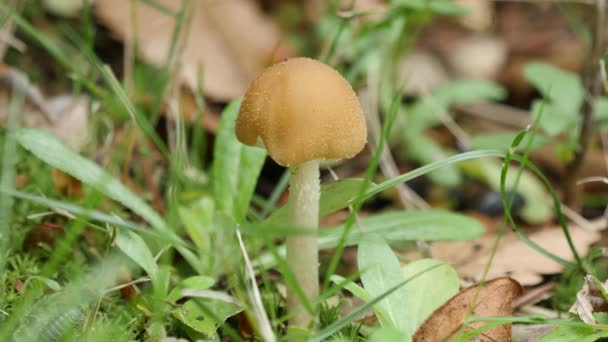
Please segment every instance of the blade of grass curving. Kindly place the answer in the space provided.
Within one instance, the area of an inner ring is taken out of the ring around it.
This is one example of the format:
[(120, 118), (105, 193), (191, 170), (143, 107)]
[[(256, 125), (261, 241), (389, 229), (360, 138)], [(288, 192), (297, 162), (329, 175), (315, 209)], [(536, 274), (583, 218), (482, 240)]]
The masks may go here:
[[(127, 229), (146, 235), (161, 242), (168, 243), (180, 244), (186, 247), (192, 247), (183, 240), (170, 240), (151, 229), (147, 226), (141, 225), (131, 221), (125, 220), (115, 215), (110, 215), (94, 210), (89, 209), (70, 203), (47, 198), (20, 191), (0, 188), (0, 192), (8, 195), (17, 198), (39, 204), (47, 207), (50, 209), (59, 209), (75, 216), (87, 214), (92, 219), (108, 224)], [(108, 231), (104, 228), (98, 228), (102, 231)], [(77, 216), (75, 219), (78, 220)]]
[(84, 85), (95, 95), (101, 98), (105, 98), (109, 96), (106, 90), (99, 87), (84, 73), (72, 62), (69, 53), (76, 52), (72, 50), (65, 51), (60, 48), (42, 34), (30, 24), (20, 15), (11, 8), (6, 6), (5, 4), (0, 3), (0, 12), (3, 12), (8, 15), (23, 32), (35, 41), (63, 66), (76, 80)]
[[(16, 156), (17, 142), (12, 132), (17, 128), (19, 115), (23, 108), (25, 95), (14, 87), (9, 107), (7, 127), (2, 154), (2, 172), (0, 180), (0, 188), (6, 188), (13, 189), (16, 170), (15, 169), (17, 160)], [(0, 193), (0, 274), (4, 274), (4, 270), (9, 251), (9, 247), (11, 239), (11, 226), (13, 206), (13, 201), (11, 197), (4, 193)]]
[(386, 291), (382, 294), (371, 300), (337, 321), (333, 323), (309, 338), (308, 342), (320, 342), (334, 334), (353, 321), (362, 314), (370, 309), (389, 295), (396, 291), (403, 286), (423, 274), (443, 265), (439, 264), (425, 269), (413, 275), (407, 279), (397, 284)]
[(397, 89), (398, 90), (392, 100), (391, 106), (386, 116), (386, 120), (383, 125), (382, 130), (377, 145), (374, 150), (368, 167), (365, 174), (364, 181), (360, 189), (359, 193), (354, 202), (348, 218), (345, 224), (343, 233), (339, 240), (326, 271), (322, 287), (327, 288), (331, 282), (330, 278), (335, 272), (345, 247), (347, 238), (357, 218), (357, 215), (363, 205), (366, 193), (368, 189), (372, 178), (375, 173), (379, 163), (380, 157), (385, 146), (390, 130), (398, 112), (405, 84)]
[[(171, 241), (180, 241), (179, 236), (171, 230), (162, 217), (153, 209), (116, 179), (106, 172), (95, 163), (81, 156), (68, 148), (50, 133), (36, 129), (24, 128), (15, 132), (16, 139), (21, 145), (46, 163), (72, 176), (125, 206), (149, 222), (155, 230)], [(173, 244), (183, 257), (196, 269), (200, 271), (199, 259), (189, 250), (183, 247), (181, 243)]]
[[(509, 162), (517, 155), (515, 151), (521, 141), (529, 130), (529, 128), (521, 131), (516, 137), (511, 147), (506, 153), (501, 174), (501, 183), (500, 190), (506, 219), (514, 232), (528, 245), (540, 253), (565, 266), (571, 268), (573, 264), (549, 252), (526, 237), (518, 228), (510, 212), (510, 204), (513, 202), (507, 199), (506, 190), (506, 178), (509, 166)], [(570, 248), (575, 258), (577, 266), (582, 270), (586, 269), (575, 247), (568, 229), (567, 224), (561, 210), (561, 204), (553, 188), (548, 179), (544, 176), (540, 170), (529, 161), (527, 156), (517, 158), (522, 166), (521, 170), (525, 169), (525, 166), (529, 168), (540, 177), (548, 188), (552, 197), (558, 220), (568, 242)]]
[(492, 157), (504, 158), (505, 152), (501, 150), (491, 149), (486, 150), (479, 150), (466, 152), (449, 157), (445, 159), (428, 164), (394, 178), (388, 180), (374, 186), (370, 186), (363, 196), (363, 199), (368, 199), (376, 195), (397, 185), (398, 184), (406, 182), (441, 168), (447, 165), (472, 159)]
[(596, 331), (608, 331), (608, 325), (602, 324), (588, 324), (584, 322), (559, 319), (547, 319), (542, 317), (534, 316), (506, 317), (476, 317), (472, 316), (465, 320), (464, 325), (475, 322), (489, 322), (489, 324), (484, 325), (476, 329), (467, 332), (457, 341), (469, 341), (484, 332), (492, 328), (506, 324), (518, 323), (525, 324), (544, 324), (558, 326), (565, 326), (592, 329)]

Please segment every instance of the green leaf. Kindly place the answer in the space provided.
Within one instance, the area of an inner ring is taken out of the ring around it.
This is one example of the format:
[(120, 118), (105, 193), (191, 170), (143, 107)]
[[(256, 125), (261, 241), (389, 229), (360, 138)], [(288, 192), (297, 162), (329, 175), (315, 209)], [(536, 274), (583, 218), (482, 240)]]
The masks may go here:
[[(372, 300), (372, 296), (362, 287), (355, 283), (351, 281), (345, 283), (346, 279), (345, 278), (335, 274), (331, 276), (331, 281), (337, 284), (344, 284), (344, 289), (352, 293), (352, 294), (365, 302), (368, 302)], [(381, 306), (378, 305), (373, 308), (382, 326), (389, 326), (392, 324), (389, 318), (388, 312)]]
[(386, 327), (382, 327), (374, 331), (371, 335), (369, 339), (370, 342), (407, 342), (411, 341), (411, 337), (403, 331), (395, 328)]
[(195, 245), (203, 252), (207, 251), (210, 247), (209, 235), (213, 228), (215, 207), (215, 203), (211, 197), (206, 196), (187, 206), (178, 206), (178, 213), (187, 233)]
[(542, 115), (539, 120), (539, 124), (548, 135), (553, 136), (563, 132), (568, 132), (568, 129), (576, 123), (577, 115), (576, 111), (567, 112), (559, 107), (554, 103), (548, 102), (542, 100), (538, 100), (533, 102), (531, 110), (535, 118), (538, 118), (542, 110)]
[(593, 342), (599, 340), (599, 339), (608, 337), (608, 331), (604, 330), (597, 330), (592, 326), (587, 327), (573, 326), (562, 325), (558, 326), (548, 334), (542, 337), (538, 342)]
[(263, 149), (244, 145), (239, 142), (235, 135), (235, 122), (240, 106), (240, 101), (232, 101), (223, 112), (215, 143), (214, 152), (214, 160), (212, 168), (213, 184), (214, 193), (217, 207), (221, 212), (230, 217), (234, 217), (238, 224), (245, 220), (251, 198), (253, 194), (257, 180), (267, 154)]
[[(389, 246), (383, 238), (376, 234), (367, 234), (365, 238), (359, 243), (358, 252), (358, 267), (361, 272), (361, 280), (365, 289), (372, 298), (382, 295), (388, 290), (404, 281), (399, 261)], [(378, 303), (377, 305), (386, 311), (387, 315), (392, 327), (403, 328), (406, 326), (407, 310), (407, 303), (405, 299), (407, 295), (404, 288), (401, 287)]]
[[(320, 195), (319, 212), (319, 216), (322, 217), (345, 208), (349, 206), (359, 193), (362, 187), (366, 182), (362, 179), (356, 179), (342, 179), (322, 186)], [(283, 224), (288, 222), (288, 209), (286, 205), (274, 211), (272, 215), (268, 218), (267, 223), (278, 224), (282, 223)], [(368, 185), (373, 185), (372, 183), (368, 183)]]
[[(519, 214), (525, 220), (530, 223), (540, 223), (545, 222), (553, 217), (553, 208), (550, 195), (545, 189), (543, 185), (530, 171), (527, 170), (521, 174), (517, 191), (524, 197), (525, 202), (524, 206)], [(500, 191), (500, 175), (502, 167), (501, 163), (494, 160), (471, 160), (461, 164), (461, 166), (466, 173), (483, 181), (496, 191)], [(518, 167), (512, 165), (506, 183), (506, 189), (511, 190), (516, 178)]]
[[(479, 237), (485, 232), (483, 225), (478, 221), (469, 216), (442, 210), (433, 209), (421, 211), (389, 211), (359, 219), (357, 224), (362, 226), (366, 232), (378, 234), (390, 241), (409, 241), (424, 240), (428, 241), (451, 240), (467, 240)], [(320, 229), (318, 241), (319, 249), (334, 248), (341, 237), (344, 226), (339, 226)], [(350, 231), (346, 241), (347, 246), (354, 245), (368, 236), (363, 234), (356, 227)], [(254, 264), (258, 266), (267, 267), (275, 262), (271, 253), (265, 253), (259, 257)], [(278, 248), (279, 255), (285, 255), (285, 245)]]
[(570, 116), (575, 116), (581, 106), (583, 99), (583, 85), (578, 75), (560, 69), (548, 64), (536, 62), (532, 62), (527, 64), (524, 69), (524, 75), (528, 81), (532, 83), (540, 92), (544, 97), (557, 106), (557, 108)]
[(207, 337), (213, 337), (218, 327), (226, 321), (230, 317), (242, 311), (237, 305), (223, 301), (214, 299), (190, 299), (182, 306), (172, 311), (172, 315), (187, 326), (198, 332), (203, 334)]
[[(442, 210), (433, 209), (418, 211), (389, 211), (361, 218), (359, 223), (365, 232), (378, 234), (390, 241), (407, 241), (424, 240), (428, 241), (447, 240), (468, 240), (481, 236), (485, 231), (483, 225), (469, 216)], [(343, 225), (331, 228), (320, 229), (319, 248), (333, 248), (343, 232)], [(347, 239), (347, 244), (352, 245), (368, 238), (356, 228), (351, 230)]]
[(61, 286), (54, 280), (47, 277), (39, 276), (30, 276), (25, 282), (23, 288), (27, 288), (27, 284), (32, 280), (37, 280), (41, 282), (47, 286), (49, 288), (54, 291), (59, 291), (61, 290)]
[(133, 232), (129, 231), (122, 231), (116, 239), (116, 244), (124, 254), (145, 270), (155, 284), (159, 271), (158, 266), (155, 261), (153, 255), (144, 241), (140, 236)]
[(495, 83), (487, 81), (474, 79), (462, 79), (460, 80), (452, 81), (436, 89), (433, 93), (434, 98), (447, 106), (460, 105), (475, 102), (492, 100), (493, 101), (503, 100), (506, 97), (507, 93), (505, 89)]
[[(420, 325), (438, 308), (458, 293), (460, 284), (458, 275), (454, 269), (448, 264), (441, 261), (430, 259), (415, 260), (402, 268), (404, 277), (407, 279), (425, 270), (431, 269), (423, 273), (404, 286), (407, 293), (406, 300), (407, 313), (406, 324), (406, 332), (413, 335)], [(437, 265), (442, 265), (439, 267), (432, 268)]]
[(201, 290), (205, 290), (211, 288), (215, 284), (215, 280), (213, 278), (206, 276), (193, 276), (183, 280), (178, 284), (172, 290), (167, 297), (167, 301), (175, 302), (183, 298), (182, 290), (186, 289)]
[(168, 232), (165, 222), (161, 216), (136, 195), (96, 164), (93, 162), (81, 156), (67, 147), (54, 136), (47, 132), (42, 130), (26, 128), (15, 131), (15, 135), (20, 145), (48, 164), (70, 175), (84, 183), (94, 188), (127, 207), (150, 223), (153, 227), (161, 231)]
[[(508, 150), (510, 147), (514, 139), (519, 132), (511, 131), (503, 131), (505, 132), (483, 133), (472, 136), (470, 142), (470, 147), (473, 149), (495, 149)], [(549, 143), (550, 143), (551, 139), (547, 137), (540, 135), (537, 132), (531, 145), (531, 150), (535, 150), (544, 146)], [(520, 146), (527, 146), (529, 140), (532, 135), (526, 135)]]

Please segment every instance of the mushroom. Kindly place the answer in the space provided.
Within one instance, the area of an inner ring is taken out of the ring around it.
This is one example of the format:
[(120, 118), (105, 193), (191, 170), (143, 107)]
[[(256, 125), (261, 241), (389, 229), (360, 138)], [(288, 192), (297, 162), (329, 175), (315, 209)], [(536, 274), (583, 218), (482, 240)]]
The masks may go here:
[[(356, 94), (348, 82), (335, 70), (323, 63), (309, 58), (293, 58), (268, 68), (251, 83), (245, 95), (236, 123), (236, 136), (243, 143), (249, 145), (263, 144), (271, 158), (281, 165), (290, 168), (289, 223), (294, 226), (308, 229), (310, 234), (287, 237), (287, 262), (308, 299), (316, 298), (319, 292), (317, 231), (319, 215), (320, 178), (319, 161), (350, 158), (359, 153), (366, 144), (367, 132), (364, 115)], [(292, 290), (287, 290), (288, 313), (297, 313), (290, 321), (290, 326), (307, 327), (311, 322), (312, 316), (303, 310), (300, 302)]]

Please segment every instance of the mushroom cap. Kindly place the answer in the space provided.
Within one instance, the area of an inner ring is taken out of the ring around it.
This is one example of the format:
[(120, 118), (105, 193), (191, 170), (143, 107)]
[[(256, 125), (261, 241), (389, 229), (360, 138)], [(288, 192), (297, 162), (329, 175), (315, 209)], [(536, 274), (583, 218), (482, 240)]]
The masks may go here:
[(236, 123), (236, 136), (243, 144), (256, 145), (261, 139), (269, 154), (281, 166), (292, 166), (316, 159), (336, 159), (351, 158), (362, 150), (367, 140), (367, 132), (364, 115), (356, 94), (350, 85), (337, 71), (323, 63), (309, 58), (293, 58), (268, 68), (250, 84), (242, 103)]

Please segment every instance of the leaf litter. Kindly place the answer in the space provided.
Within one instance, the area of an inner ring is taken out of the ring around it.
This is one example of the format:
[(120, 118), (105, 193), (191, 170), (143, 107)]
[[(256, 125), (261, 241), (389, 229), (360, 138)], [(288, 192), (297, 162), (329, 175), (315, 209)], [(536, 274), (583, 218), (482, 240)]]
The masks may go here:
[[(427, 342), (444, 341), (458, 335), (466, 318), (470, 316), (482, 317), (511, 316), (513, 312), (512, 301), (523, 292), (521, 285), (513, 279), (508, 277), (501, 277), (484, 282), (480, 289), (479, 284), (465, 288), (434, 312), (415, 333), (413, 342)], [(509, 341), (511, 336), (511, 324), (494, 327), (485, 331), (477, 337), (482, 341)], [(468, 324), (464, 327), (463, 332), (474, 330), (487, 324), (486, 322), (479, 321)], [(475, 304), (471, 311), (471, 303)]]
[[(278, 27), (264, 14), (259, 10), (254, 2), (246, 0), (233, 0), (231, 1), (201, 1), (191, 2), (187, 14), (191, 16), (188, 29), (181, 30), (177, 45), (183, 47), (178, 64), (177, 81), (185, 85), (195, 92), (203, 85), (205, 95), (221, 101), (237, 98), (243, 94), (250, 81), (262, 71), (265, 66), (272, 64), (275, 51), (289, 51), (281, 48), (281, 39)], [(170, 12), (166, 13), (141, 1), (133, 2), (118, 0), (97, 0), (95, 4), (95, 12), (100, 21), (110, 29), (119, 39), (136, 44), (139, 57), (154, 66), (161, 67), (165, 64), (172, 44), (172, 38), (177, 23), (176, 16), (180, 9), (181, 2), (172, 0), (159, 0), (155, 2)], [(226, 20), (226, 18), (238, 18), (238, 20)]]

